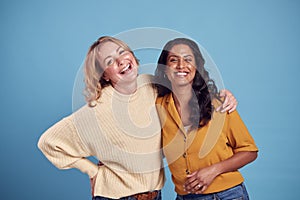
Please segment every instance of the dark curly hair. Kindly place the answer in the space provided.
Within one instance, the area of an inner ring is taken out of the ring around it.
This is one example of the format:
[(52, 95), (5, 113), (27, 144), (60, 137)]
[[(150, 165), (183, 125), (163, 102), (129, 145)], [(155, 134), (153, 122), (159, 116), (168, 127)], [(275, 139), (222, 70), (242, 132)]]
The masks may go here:
[(169, 53), (173, 46), (180, 44), (186, 45), (190, 47), (194, 55), (196, 64), (196, 72), (195, 76), (193, 80), (192, 87), (194, 91), (193, 96), (189, 102), (191, 109), (190, 121), (192, 122), (192, 128), (199, 128), (204, 126), (210, 121), (212, 113), (214, 109), (212, 105), (212, 98), (220, 99), (218, 94), (218, 90), (216, 86), (214, 80), (210, 79), (208, 71), (204, 67), (205, 61), (197, 44), (193, 41), (189, 39), (185, 38), (176, 38), (176, 39), (169, 41), (164, 47), (160, 55), (155, 73), (155, 85), (158, 91), (158, 96), (161, 97), (171, 93), (171, 84), (166, 74), (166, 70), (167, 58)]

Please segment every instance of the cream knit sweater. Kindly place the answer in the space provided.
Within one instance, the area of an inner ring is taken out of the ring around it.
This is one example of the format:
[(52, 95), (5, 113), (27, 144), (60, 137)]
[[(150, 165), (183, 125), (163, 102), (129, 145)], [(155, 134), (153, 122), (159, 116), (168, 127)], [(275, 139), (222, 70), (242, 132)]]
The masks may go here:
[[(76, 168), (87, 174), (91, 178), (96, 176), (96, 181), (94, 191), (94, 196), (103, 196), (111, 198), (119, 198), (142, 192), (162, 189), (164, 182), (164, 174), (162, 166), (161, 141), (161, 129), (159, 119), (155, 107), (156, 93), (151, 84), (151, 77), (146, 75), (140, 75), (138, 78), (138, 89), (133, 95), (123, 95), (114, 90), (114, 88), (110, 86), (103, 89), (102, 94), (96, 106), (92, 107), (85, 106), (69, 116), (63, 119), (48, 129), (41, 137), (37, 145), (47, 158), (57, 167), (61, 169)], [(105, 166), (98, 166), (85, 157), (94, 156), (103, 162)]]

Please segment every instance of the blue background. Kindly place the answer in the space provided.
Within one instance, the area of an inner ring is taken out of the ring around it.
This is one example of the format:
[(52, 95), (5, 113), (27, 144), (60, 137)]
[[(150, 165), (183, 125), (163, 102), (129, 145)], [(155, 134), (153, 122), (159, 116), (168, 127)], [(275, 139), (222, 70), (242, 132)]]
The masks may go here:
[[(72, 90), (76, 75), (92, 42), (102, 35), (114, 35), (133, 28), (150, 27), (159, 27), (172, 29), (183, 33), (197, 40), (209, 53), (221, 72), (226, 88), (230, 89), (239, 101), (238, 109), (241, 115), (260, 148), (259, 157), (255, 162), (242, 169), (250, 195), (254, 200), (271, 199), (296, 199), (300, 188), (299, 179), (299, 163), (300, 159), (299, 144), (300, 140), (299, 117), (299, 91), (300, 13), (300, 2), (296, 0), (248, 0), (242, 1), (238, 0), (218, 1), (214, 0), (164, 1), (159, 0), (155, 1), (109, 1), (91, 0), (87, 1), (71, 0), (29, 0), (25, 1), (2, 0), (0, 4), (0, 15), (1, 29), (0, 33), (1, 79), (0, 89), (1, 93), (1, 125), (0, 145), (1, 159), (0, 169), (1, 184), (0, 191), (1, 199), (34, 199), (53, 200), (72, 199), (76, 200), (91, 199), (88, 177), (75, 170), (61, 171), (52, 166), (37, 148), (36, 144), (41, 134), (53, 123), (72, 112)], [(174, 193), (169, 173), (167, 173), (168, 180), (164, 189), (164, 199), (173, 199)]]

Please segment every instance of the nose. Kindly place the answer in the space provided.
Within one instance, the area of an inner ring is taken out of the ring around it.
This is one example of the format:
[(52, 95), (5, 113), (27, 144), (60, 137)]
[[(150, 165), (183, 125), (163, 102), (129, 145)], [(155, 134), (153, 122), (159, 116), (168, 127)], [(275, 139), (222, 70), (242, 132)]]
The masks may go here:
[(120, 56), (116, 59), (118, 66), (123, 66), (125, 63), (124, 58), (123, 60), (121, 56)]
[(185, 64), (185, 63), (184, 59), (180, 58), (177, 63), (177, 64), (176, 68), (179, 69), (183, 69)]

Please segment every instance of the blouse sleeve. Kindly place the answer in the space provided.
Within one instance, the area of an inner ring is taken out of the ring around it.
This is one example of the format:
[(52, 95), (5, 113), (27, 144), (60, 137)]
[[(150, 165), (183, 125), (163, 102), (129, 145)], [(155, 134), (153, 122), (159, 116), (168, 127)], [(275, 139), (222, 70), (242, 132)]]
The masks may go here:
[(237, 111), (235, 111), (227, 115), (227, 135), (229, 141), (229, 145), (233, 148), (234, 153), (240, 152), (243, 151), (258, 151), (258, 149), (253, 139), (248, 130)]
[(91, 178), (95, 176), (98, 171), (98, 167), (92, 162), (85, 157), (91, 156), (89, 152), (86, 149), (79, 136), (78, 135), (71, 116), (68, 117), (63, 119), (48, 129), (40, 138), (38, 142), (38, 148), (40, 149), (50, 162), (52, 162), (57, 168), (62, 169), (76, 168), (84, 173), (88, 174)]

